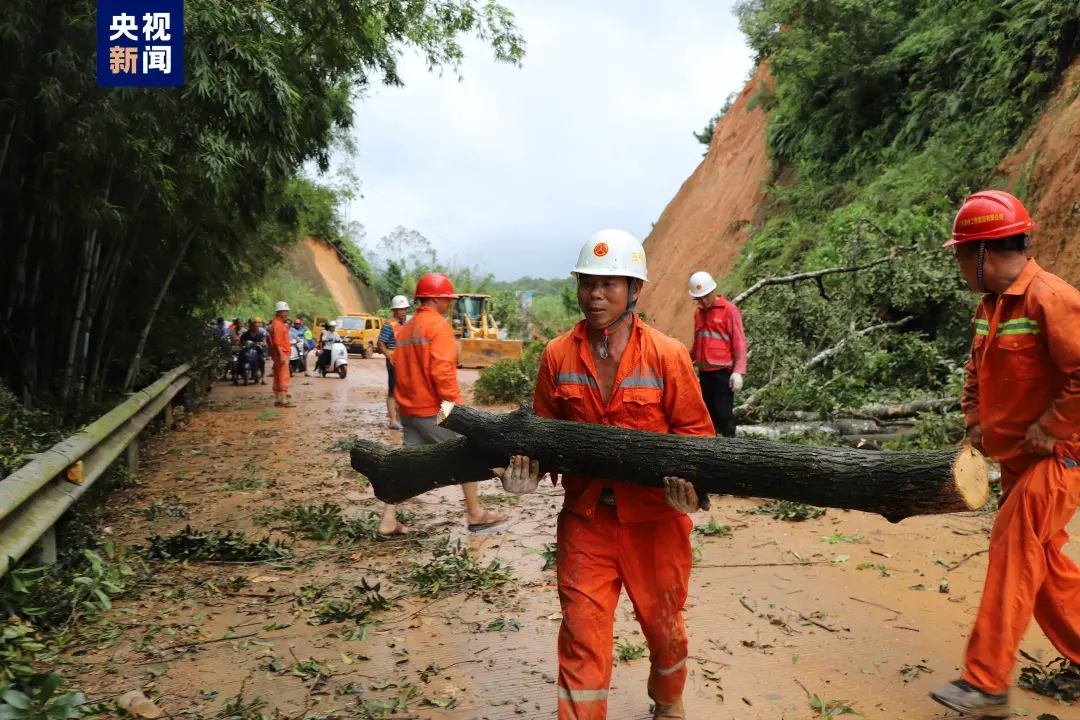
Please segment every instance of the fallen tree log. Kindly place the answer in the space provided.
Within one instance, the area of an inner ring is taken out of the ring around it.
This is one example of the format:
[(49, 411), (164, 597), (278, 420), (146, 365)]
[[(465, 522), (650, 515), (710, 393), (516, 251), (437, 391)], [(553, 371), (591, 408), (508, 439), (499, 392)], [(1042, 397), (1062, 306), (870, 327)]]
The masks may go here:
[(960, 404), (958, 398), (938, 398), (936, 399), (921, 400), (889, 406), (870, 406), (859, 408), (844, 408), (829, 416), (824, 416), (820, 412), (800, 410), (788, 410), (769, 413), (767, 417), (771, 421), (806, 422), (827, 422), (831, 417), (875, 420), (880, 423), (885, 421), (911, 419), (922, 413), (930, 411), (943, 412), (959, 409)]
[(960, 404), (957, 398), (939, 398), (937, 399), (922, 400), (890, 406), (872, 406), (848, 412), (850, 417), (863, 417), (884, 420), (913, 417), (921, 413), (933, 411), (942, 412), (959, 409)]
[(976, 509), (984, 504), (988, 494), (987, 465), (980, 454), (969, 448), (907, 453), (786, 445), (750, 439), (669, 435), (594, 424), (578, 423), (539, 418), (526, 408), (502, 415), (445, 402), (439, 423), (465, 436), (438, 445), (394, 449), (369, 441), (359, 441), (351, 452), (352, 467), (368, 477), (379, 500), (395, 503), (443, 486), (491, 478), (491, 467), (504, 466), (511, 455), (523, 454), (539, 460), (542, 471), (602, 477), (648, 486), (661, 486), (663, 476), (674, 475), (692, 481), (700, 492), (789, 500), (816, 505), (878, 513), (894, 523), (912, 515), (949, 513)]
[(839, 418), (833, 421), (797, 421), (739, 425), (736, 429), (736, 437), (741, 437), (777, 441), (787, 437), (815, 433), (831, 436), (838, 436), (880, 433), (881, 429), (874, 420)]

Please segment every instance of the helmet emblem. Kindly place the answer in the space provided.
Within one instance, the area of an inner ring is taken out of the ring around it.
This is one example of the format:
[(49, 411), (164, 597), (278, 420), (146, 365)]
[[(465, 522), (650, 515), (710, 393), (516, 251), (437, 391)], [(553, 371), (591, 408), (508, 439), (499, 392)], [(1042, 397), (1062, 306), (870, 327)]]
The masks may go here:
[(695, 290), (696, 290), (700, 291), (703, 287), (702, 284), (699, 283), (695, 285)]
[(593, 247), (593, 252), (596, 257), (603, 257), (608, 254), (609, 250), (607, 243), (599, 242)]

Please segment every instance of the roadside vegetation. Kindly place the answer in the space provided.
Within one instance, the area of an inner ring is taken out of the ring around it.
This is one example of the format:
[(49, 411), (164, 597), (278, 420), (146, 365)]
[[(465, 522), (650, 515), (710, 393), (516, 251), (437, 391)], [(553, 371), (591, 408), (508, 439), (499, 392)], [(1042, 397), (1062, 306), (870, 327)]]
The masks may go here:
[[(961, 198), (982, 186), (1003, 187), (996, 166), (1015, 148), (1080, 48), (1080, 8), (1072, 4), (1021, 1), (987, 4), (973, 1), (912, 3), (889, 0), (864, 4), (806, 3), (793, 0), (749, 0), (738, 5), (738, 18), (758, 61), (768, 62), (774, 83), (762, 86), (751, 103), (768, 112), (767, 142), (774, 165), (764, 222), (752, 228), (735, 273), (722, 286), (733, 295), (761, 278), (808, 270), (864, 264), (879, 258), (895, 258), (864, 271), (764, 290), (742, 307), (753, 354), (747, 379), (747, 394), (782, 376), (759, 400), (761, 416), (797, 409), (832, 414), (839, 409), (954, 394), (970, 342), (974, 296), (962, 285), (949, 253), (941, 248)], [(846, 346), (827, 361), (807, 371), (808, 359), (847, 338)], [(861, 328), (902, 322), (856, 337)], [(1030, 189), (1022, 177), (1016, 190), (1023, 200)], [(938, 441), (952, 434), (937, 432)]]

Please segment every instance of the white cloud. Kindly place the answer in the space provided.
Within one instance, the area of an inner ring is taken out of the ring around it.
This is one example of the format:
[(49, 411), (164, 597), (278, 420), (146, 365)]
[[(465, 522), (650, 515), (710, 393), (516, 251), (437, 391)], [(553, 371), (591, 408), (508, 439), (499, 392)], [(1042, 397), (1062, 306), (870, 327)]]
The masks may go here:
[(350, 203), (349, 219), (364, 223), (372, 240), (400, 225), (416, 229), (431, 239), (442, 257), (495, 272), (503, 280), (525, 275), (558, 276), (567, 273), (583, 240), (596, 229), (621, 226), (642, 237), (701, 158), (702, 147), (692, 137), (720, 107), (729, 93), (741, 89), (751, 69), (751, 59), (730, 9), (733, 3), (690, 0), (669, 3), (550, 0), (503, 0), (514, 13), (528, 46), (522, 69), (495, 63), (483, 43), (468, 40), (461, 82), (450, 72), (441, 77), (428, 73), (422, 60), (410, 56), (401, 63), (405, 88), (378, 88), (356, 108), (355, 155), (346, 160), (362, 183), (363, 196)]

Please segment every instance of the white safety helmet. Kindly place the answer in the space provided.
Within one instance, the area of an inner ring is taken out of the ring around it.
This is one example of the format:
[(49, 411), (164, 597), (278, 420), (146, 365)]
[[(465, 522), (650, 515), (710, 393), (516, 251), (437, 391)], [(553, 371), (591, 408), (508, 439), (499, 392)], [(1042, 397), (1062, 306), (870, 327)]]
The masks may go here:
[(278, 301), (275, 305), (275, 312), (288, 311), (290, 310), (290, 308), (286, 301)]
[(624, 276), (648, 281), (645, 251), (641, 243), (630, 233), (622, 230), (606, 229), (594, 233), (581, 249), (577, 263), (571, 273), (574, 277), (580, 274), (608, 276)]
[(397, 295), (392, 298), (390, 305), (390, 310), (403, 309), (407, 309), (410, 307), (410, 303), (407, 297), (403, 295)]
[(697, 271), (692, 274), (689, 279), (689, 293), (691, 297), (698, 298), (706, 296), (717, 288), (717, 284), (713, 278), (708, 272), (702, 271)]

